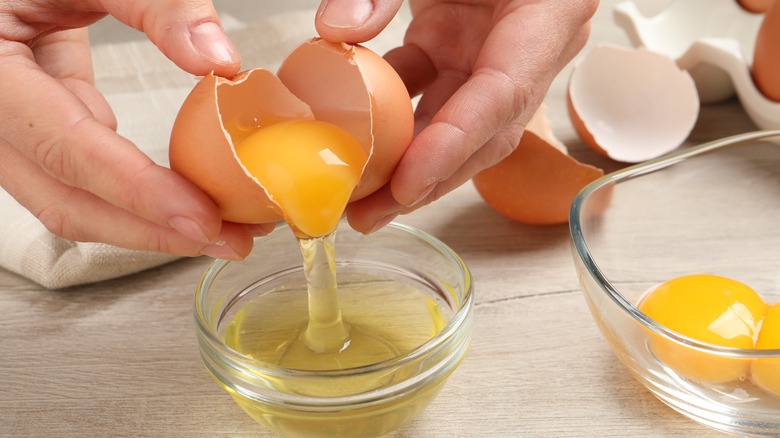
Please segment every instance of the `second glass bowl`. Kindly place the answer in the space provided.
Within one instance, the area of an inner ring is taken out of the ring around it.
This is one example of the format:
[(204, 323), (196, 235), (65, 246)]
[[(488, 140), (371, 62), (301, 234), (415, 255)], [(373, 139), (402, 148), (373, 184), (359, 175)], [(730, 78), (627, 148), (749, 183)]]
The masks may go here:
[(573, 202), (570, 219), (574, 259), (580, 282), (593, 317), (620, 360), (653, 394), (676, 410), (699, 422), (721, 431), (744, 435), (780, 436), (780, 396), (754, 383), (749, 374), (744, 379), (722, 383), (712, 383), (687, 377), (654, 354), (653, 341), (676, 350), (678, 358), (713, 364), (740, 361), (748, 366), (755, 363), (776, 368), (776, 376), (780, 380), (780, 349), (746, 349), (728, 348), (697, 341), (659, 324), (639, 310), (638, 305), (649, 289), (674, 278), (691, 274), (713, 274), (731, 278), (751, 286), (769, 305), (780, 302), (780, 131), (750, 133), (680, 151), (603, 177), (583, 189)]

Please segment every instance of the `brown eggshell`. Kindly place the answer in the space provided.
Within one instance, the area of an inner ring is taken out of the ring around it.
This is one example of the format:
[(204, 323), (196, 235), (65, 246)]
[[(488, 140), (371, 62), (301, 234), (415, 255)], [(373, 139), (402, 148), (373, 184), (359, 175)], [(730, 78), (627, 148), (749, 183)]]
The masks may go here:
[(775, 0), (738, 0), (738, 2), (745, 10), (756, 13), (762, 13), (769, 9)]
[(554, 146), (531, 130), (526, 129), (517, 148), (507, 157), (497, 164), (482, 171), (473, 178), (475, 186), (482, 197), (492, 208), (507, 218), (523, 223), (541, 225), (561, 224), (567, 222), (571, 203), (578, 192), (586, 185), (604, 174), (602, 170), (579, 162)]
[(169, 155), (171, 168), (204, 190), (217, 204), (224, 219), (229, 221), (245, 223), (265, 223), (279, 220), (283, 217), (277, 205), (270, 201), (266, 192), (245, 170), (235, 155), (230, 134), (236, 135), (238, 141), (243, 134), (237, 127), (243, 118), (257, 119), (257, 125), (265, 126), (286, 119), (309, 119), (313, 117), (308, 106), (291, 94), (273, 74), (266, 70), (256, 69), (241, 74), (230, 80), (209, 74), (194, 87), (180, 109), (173, 126), (170, 142)]
[(775, 1), (766, 13), (757, 34), (754, 50), (753, 62), (751, 67), (752, 75), (757, 87), (766, 98), (776, 102), (780, 102), (780, 1)]
[(414, 120), (411, 99), (403, 82), (393, 68), (378, 54), (361, 46), (329, 42), (323, 39), (315, 38), (300, 45), (285, 59), (278, 72), (279, 79), (298, 97), (309, 104), (316, 118), (336, 124), (346, 130), (362, 144), (370, 157), (360, 183), (353, 193), (351, 200), (357, 200), (375, 191), (387, 182), (412, 139)]

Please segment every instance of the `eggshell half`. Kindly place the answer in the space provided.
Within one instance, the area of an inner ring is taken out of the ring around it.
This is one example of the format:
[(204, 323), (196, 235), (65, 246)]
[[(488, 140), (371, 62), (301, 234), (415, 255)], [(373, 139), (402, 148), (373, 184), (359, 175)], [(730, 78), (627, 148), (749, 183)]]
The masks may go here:
[(336, 124), (346, 130), (362, 144), (370, 157), (363, 172), (370, 177), (363, 178), (353, 193), (352, 200), (359, 199), (375, 191), (388, 181), (401, 157), (412, 139), (414, 122), (412, 104), (405, 85), (392, 67), (379, 55), (365, 47), (331, 42), (321, 39), (314, 39), (299, 46), (286, 59), (279, 69), (278, 75), (284, 84), (298, 97), (309, 104), (316, 118)]
[(282, 216), (281, 211), (275, 203), (271, 201), (266, 192), (247, 172), (236, 156), (232, 144), (237, 143), (253, 129), (287, 119), (313, 119), (310, 108), (286, 89), (279, 79), (267, 70), (257, 69), (245, 72), (230, 80), (209, 74), (196, 84), (183, 104), (175, 120), (171, 135), (169, 153), (171, 168), (202, 189), (216, 202), (225, 220), (243, 223), (265, 223), (279, 220)]
[(617, 161), (634, 163), (658, 157), (680, 146), (688, 136), (696, 123), (700, 106), (695, 84), (687, 71), (680, 69), (672, 59), (664, 55), (641, 48), (623, 48), (606, 44), (594, 48), (577, 63), (572, 71), (568, 91), (568, 110), (573, 126), (583, 142), (598, 152)]
[(542, 107), (525, 131), (516, 149), (508, 156), (497, 164), (482, 171), (473, 177), (473, 183), (486, 203), (503, 216), (516, 221), (528, 224), (542, 225), (567, 223), (571, 203), (578, 192), (586, 185), (604, 174), (603, 170), (579, 162), (567, 154), (565, 146), (553, 136), (549, 123), (544, 117), (545, 109)]
[(257, 180), (248, 173), (237, 157), (233, 146), (257, 129), (285, 120), (302, 119), (316, 119), (331, 122), (346, 130), (362, 144), (370, 157), (351, 199), (356, 200), (375, 191), (387, 182), (412, 138), (414, 119), (411, 99), (400, 77), (382, 57), (363, 47), (332, 43), (316, 38), (305, 42), (293, 51), (283, 63), (277, 75), (263, 69), (250, 70), (230, 79), (207, 75), (193, 89), (182, 105), (172, 130), (169, 155), (171, 168), (204, 190), (217, 203), (224, 220), (243, 223), (264, 223), (281, 220), (284, 215)]

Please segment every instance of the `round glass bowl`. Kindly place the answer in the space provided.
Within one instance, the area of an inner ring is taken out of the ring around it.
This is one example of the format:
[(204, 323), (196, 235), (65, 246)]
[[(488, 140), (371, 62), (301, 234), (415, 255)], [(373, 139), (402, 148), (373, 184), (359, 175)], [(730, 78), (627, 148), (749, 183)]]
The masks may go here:
[(722, 383), (713, 383), (685, 376), (653, 352), (654, 342), (670, 346), (678, 358), (702, 364), (734, 363), (755, 364), (776, 368), (776, 376), (780, 380), (780, 349), (734, 349), (698, 342), (660, 325), (637, 309), (637, 305), (651, 288), (671, 279), (690, 274), (713, 274), (731, 278), (750, 286), (770, 305), (780, 301), (780, 131), (761, 131), (732, 137), (684, 150), (604, 176), (583, 189), (572, 203), (570, 222), (574, 259), (580, 283), (593, 317), (617, 356), (639, 381), (663, 402), (692, 419), (721, 431), (745, 435), (780, 436), (780, 396), (754, 383), (750, 367), (744, 378)]
[(301, 323), (305, 326), (307, 317), (307, 291), (300, 248), (289, 227), (281, 226), (268, 236), (256, 239), (252, 253), (242, 262), (215, 261), (205, 273), (197, 289), (194, 310), (202, 359), (212, 376), (252, 418), (282, 435), (314, 437), (378, 437), (405, 425), (428, 405), (464, 357), (469, 346), (473, 313), (472, 281), (467, 266), (450, 248), (426, 233), (400, 224), (391, 224), (367, 237), (341, 224), (335, 239), (336, 268), (342, 318), (354, 330), (360, 329), (364, 335), (362, 349), (392, 343), (393, 356), (376, 362), (349, 368), (319, 364), (311, 367), (289, 367), (281, 360)]

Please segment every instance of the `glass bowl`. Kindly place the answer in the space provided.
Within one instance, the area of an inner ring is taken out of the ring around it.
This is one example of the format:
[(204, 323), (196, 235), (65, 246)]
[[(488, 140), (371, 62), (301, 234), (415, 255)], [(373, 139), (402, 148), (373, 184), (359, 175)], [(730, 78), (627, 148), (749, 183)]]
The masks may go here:
[[(253, 419), (284, 436), (329, 437), (370, 437), (383, 435), (405, 425), (429, 404), (465, 356), (470, 341), (473, 312), (472, 282), (468, 268), (457, 254), (437, 239), (417, 229), (393, 223), (368, 236), (355, 232), (342, 222), (336, 234), (335, 253), (339, 300), (343, 319), (353, 331), (359, 328), (369, 334), (365, 345), (393, 343), (393, 357), (354, 367), (285, 365), (286, 352), (271, 360), (268, 351), (288, 351), (287, 342), (296, 337), (294, 325), (308, 319), (307, 292), (300, 248), (289, 227), (281, 226), (268, 236), (256, 239), (252, 253), (241, 262), (216, 261), (207, 269), (197, 289), (194, 310), (201, 356), (209, 373)], [(262, 346), (265, 350), (259, 354), (251, 350)], [(349, 352), (353, 344), (342, 351)]]
[[(743, 435), (780, 435), (780, 395), (755, 384), (751, 377), (752, 363), (778, 370), (774, 375), (780, 378), (780, 349), (745, 349), (729, 348), (696, 341), (659, 324), (636, 307), (650, 289), (668, 280), (690, 274), (715, 274), (733, 279), (752, 287), (769, 305), (780, 302), (780, 140), (780, 131), (760, 131), (740, 135), (682, 150), (605, 176), (585, 187), (574, 199), (570, 213), (573, 256), (579, 280), (592, 316), (619, 359), (637, 379), (662, 401), (692, 419), (721, 431)], [(735, 381), (714, 383), (681, 371), (680, 367), (654, 353), (653, 345), (671, 346), (674, 358), (708, 365), (738, 361), (748, 365), (748, 375)]]

